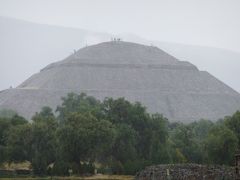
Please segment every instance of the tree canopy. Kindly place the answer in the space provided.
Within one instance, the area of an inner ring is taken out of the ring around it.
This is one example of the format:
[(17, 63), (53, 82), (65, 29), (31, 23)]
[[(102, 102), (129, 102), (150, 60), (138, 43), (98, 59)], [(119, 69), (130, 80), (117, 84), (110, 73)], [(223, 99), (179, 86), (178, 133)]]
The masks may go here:
[(238, 111), (234, 114), (219, 121), (214, 123), (209, 120), (200, 120), (189, 124), (185, 124), (178, 122), (171, 122), (160, 114), (151, 114), (147, 112), (147, 109), (138, 102), (132, 103), (123, 98), (114, 99), (112, 98), (107, 98), (101, 101), (85, 94), (77, 94), (71, 93), (62, 99), (62, 104), (58, 106), (55, 114), (50, 107), (43, 107), (40, 112), (37, 112), (29, 122), (15, 113), (11, 116), (0, 117), (0, 164), (6, 162), (20, 162), (29, 161), (32, 166), (34, 174), (39, 175), (53, 174), (60, 175), (68, 175), (68, 170), (72, 169), (74, 174), (93, 173), (95, 168), (100, 172), (104, 173), (127, 174), (134, 174), (141, 169), (148, 165), (155, 164), (184, 163), (188, 162), (192, 163), (232, 165), (235, 151), (239, 148), (240, 136), (240, 112)]

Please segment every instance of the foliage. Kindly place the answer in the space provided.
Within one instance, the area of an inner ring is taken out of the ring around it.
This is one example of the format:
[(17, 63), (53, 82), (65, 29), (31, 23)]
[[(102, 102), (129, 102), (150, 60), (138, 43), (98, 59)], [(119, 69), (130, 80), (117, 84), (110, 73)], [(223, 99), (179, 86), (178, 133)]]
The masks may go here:
[(0, 112), (0, 118), (6, 118), (10, 119), (11, 118), (15, 115), (18, 114), (14, 111), (9, 109), (1, 109)]
[(230, 165), (233, 164), (234, 156), (234, 154), (237, 148), (238, 142), (237, 136), (229, 129), (226, 126), (222, 125), (215, 125), (210, 131), (206, 140), (206, 147), (208, 155), (208, 158), (211, 163), (222, 164), (226, 164)]
[(61, 121), (63, 121), (68, 118), (71, 114), (75, 112), (80, 113), (84, 113), (88, 112), (93, 115), (97, 117), (101, 116), (100, 115), (101, 104), (100, 101), (96, 100), (94, 97), (88, 96), (84, 93), (82, 93), (79, 95), (78, 95), (74, 93), (69, 93), (67, 97), (63, 97), (62, 100), (63, 101), (62, 105), (57, 107), (56, 112), (60, 113), (59, 114), (58, 119)]
[(115, 130), (113, 125), (109, 121), (96, 119), (95, 117), (88, 113), (84, 114), (76, 113), (72, 113), (69, 117), (60, 127), (57, 132), (57, 138), (59, 150), (60, 150), (61, 158), (71, 163), (74, 163), (80, 167), (81, 162), (85, 161), (89, 162), (93, 162), (98, 159), (101, 154), (109, 149), (113, 143), (115, 136)]
[(31, 151), (30, 152), (31, 146), (31, 142), (32, 144), (31, 138), (32, 134), (31, 129), (31, 125), (29, 124), (23, 124), (25, 125), (21, 125), (13, 127), (9, 130), (7, 140), (7, 145), (8, 161), (11, 162), (18, 162), (29, 161), (31, 156), (30, 157)]
[(55, 149), (56, 145), (55, 140), (55, 132), (57, 127), (57, 123), (53, 116), (48, 116), (50, 115), (46, 113), (51, 113), (51, 109), (43, 108), (41, 112), (36, 114), (33, 118), (33, 122), (31, 124), (26, 122), (23, 118), (18, 118), (14, 117), (11, 121), (14, 126), (9, 130), (7, 143), (8, 151), (8, 160), (11, 162), (21, 162), (27, 160), (31, 162), (33, 167), (34, 173), (39, 175), (46, 174), (47, 170), (47, 166), (55, 160)]
[(22, 117), (16, 114), (9, 118), (0, 118), (0, 164), (4, 162), (9, 160), (8, 154), (9, 154), (8, 148), (7, 145), (8, 140), (9, 136), (9, 133), (11, 129), (19, 125), (23, 125), (27, 123), (27, 121)]
[(32, 117), (32, 121), (28, 121), (15, 113), (11, 116), (0, 118), (0, 164), (4, 162), (19, 162), (30, 161), (34, 174), (39, 175), (45, 175), (50, 174), (68, 176), (71, 169), (74, 174), (88, 174), (94, 173), (94, 169), (98, 168), (100, 172), (112, 174), (134, 174), (146, 166), (154, 164), (183, 163), (189, 162), (194, 163), (206, 163), (232, 165), (234, 153), (240, 145), (240, 111), (215, 123), (208, 120), (200, 120), (189, 124), (185, 124), (177, 122), (170, 123), (167, 119), (160, 114), (149, 114), (144, 106), (138, 102), (132, 103), (122, 98), (115, 99), (111, 98), (106, 98), (102, 102), (94, 98), (83, 93), (79, 95), (71, 93), (66, 97), (62, 98), (63, 102), (56, 109), (57, 117), (50, 107), (43, 107), (41, 111), (37, 113)]
[(228, 128), (234, 132), (238, 139), (238, 148), (240, 148), (240, 111), (238, 111), (231, 116), (225, 118), (225, 124)]

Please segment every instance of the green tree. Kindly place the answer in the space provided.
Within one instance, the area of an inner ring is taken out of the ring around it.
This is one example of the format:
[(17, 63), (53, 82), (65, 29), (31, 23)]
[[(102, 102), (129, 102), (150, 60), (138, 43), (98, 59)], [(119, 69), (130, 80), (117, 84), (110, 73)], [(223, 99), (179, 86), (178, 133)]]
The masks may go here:
[(207, 137), (209, 130), (213, 127), (214, 123), (213, 122), (209, 120), (201, 119), (201, 120), (191, 123), (188, 125), (192, 128), (194, 135), (194, 136), (199, 142), (200, 143)]
[(11, 125), (9, 120), (5, 118), (0, 118), (0, 165), (7, 160), (6, 155), (6, 147), (7, 133)]
[(148, 129), (148, 125), (150, 117), (150, 115), (146, 112), (146, 108), (141, 105), (141, 104), (137, 102), (135, 103), (131, 103), (123, 98), (119, 98), (115, 100), (111, 98), (106, 98), (103, 102), (103, 112), (105, 119), (106, 119), (110, 121), (114, 124), (124, 124), (128, 125), (135, 131), (136, 131), (139, 137), (137, 143), (137, 150), (139, 155), (140, 153), (142, 157), (149, 156), (149, 143), (150, 143), (149, 139), (151, 136), (151, 130)]
[(0, 118), (0, 164), (8, 160), (8, 155), (7, 142), (9, 132), (11, 128), (20, 125), (27, 124), (28, 122), (22, 117), (16, 114), (12, 116), (10, 117), (12, 118)]
[(66, 119), (73, 113), (84, 113), (88, 112), (97, 117), (100, 117), (101, 115), (101, 102), (97, 100), (93, 97), (92, 96), (88, 96), (84, 93), (82, 93), (79, 95), (74, 93), (70, 93), (66, 96), (68, 97), (63, 97), (62, 100), (63, 101), (61, 106), (58, 106), (56, 111), (60, 114), (59, 115), (58, 119), (61, 121), (65, 120)]
[[(117, 133), (115, 142), (113, 146), (111, 154), (113, 157), (113, 161), (114, 161), (113, 165), (115, 165), (115, 167), (115, 171), (119, 172), (123, 172), (124, 164), (128, 161), (133, 161), (137, 159), (138, 158), (136, 149), (138, 140), (138, 133), (128, 125), (126, 124), (120, 124), (116, 126)], [(117, 167), (122, 168), (117, 170)], [(117, 165), (118, 163), (118, 166), (116, 166)]]
[(78, 167), (76, 168), (77, 172), (75, 173), (79, 173), (81, 165), (81, 162), (85, 162), (84, 161), (92, 163), (100, 158), (102, 153), (109, 150), (108, 149), (112, 147), (114, 141), (115, 135), (115, 128), (109, 121), (103, 120), (99, 120), (89, 113), (83, 114), (77, 113), (73, 113), (66, 119), (58, 131), (58, 146), (60, 149), (61, 158), (68, 162), (76, 165)]
[(53, 113), (51, 108), (47, 107), (43, 107), (41, 111), (40, 112), (35, 114), (32, 119), (33, 121), (31, 128), (32, 132), (31, 137), (32, 137), (31, 141), (31, 161), (34, 173), (39, 175), (43, 175), (47, 173), (47, 170), (48, 166), (56, 160), (56, 137), (56, 131), (58, 127), (57, 121)]
[(171, 140), (173, 143), (174, 148), (177, 150), (186, 158), (187, 162), (201, 163), (203, 159), (202, 153), (201, 150), (201, 144), (198, 143), (198, 141), (196, 141), (196, 138), (192, 126), (182, 124), (178, 126), (177, 127), (174, 131), (171, 136)]
[(17, 114), (16, 114), (9, 120), (11, 121), (11, 125), (15, 126), (20, 125), (27, 124), (28, 122), (26, 119), (21, 116), (20, 116)]
[(11, 127), (8, 133), (7, 140), (7, 147), (8, 161), (11, 162), (16, 162), (31, 161), (31, 150), (32, 136), (32, 132), (31, 125), (29, 124), (24, 124), (22, 125)]
[(35, 174), (42, 175), (47, 173), (47, 168), (49, 164), (55, 162), (55, 155), (56, 139), (55, 134), (57, 127), (57, 122), (55, 118), (52, 113), (51, 109), (47, 108), (43, 108), (41, 112), (36, 114), (33, 118), (33, 122), (31, 124), (26, 121), (21, 117), (15, 115), (10, 121), (13, 125), (10, 129), (8, 133), (7, 143), (8, 161), (11, 162), (19, 162), (28, 161), (32, 163), (33, 170)]
[(234, 132), (238, 139), (238, 144), (239, 142), (238, 146), (240, 149), (240, 111), (238, 111), (231, 116), (227, 117), (224, 119), (225, 123), (226, 126)]
[(37, 112), (32, 118), (33, 121), (43, 120), (45, 121), (51, 119), (55, 119), (55, 117), (51, 108), (47, 106), (44, 106), (39, 113)]
[(230, 129), (223, 125), (215, 125), (210, 131), (206, 140), (206, 149), (208, 154), (208, 158), (211, 163), (218, 164), (225, 164), (232, 165), (234, 158), (234, 154), (237, 149), (238, 141), (237, 137), (236, 136)]
[(168, 136), (168, 120), (161, 115), (159, 114), (153, 114), (151, 118), (148, 122), (148, 131), (150, 131), (150, 138), (149, 136), (150, 146), (149, 144), (150, 149), (149, 151), (150, 155), (149, 159), (155, 164), (162, 164), (169, 163), (171, 158), (169, 152), (169, 147), (167, 142)]

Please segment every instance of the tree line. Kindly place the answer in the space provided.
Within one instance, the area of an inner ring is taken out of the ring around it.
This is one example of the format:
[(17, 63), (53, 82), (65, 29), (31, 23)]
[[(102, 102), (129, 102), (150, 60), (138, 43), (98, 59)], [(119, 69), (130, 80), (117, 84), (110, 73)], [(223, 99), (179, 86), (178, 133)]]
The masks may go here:
[(115, 174), (134, 174), (146, 166), (156, 164), (187, 163), (233, 165), (234, 161), (234, 154), (240, 145), (240, 112), (238, 111), (233, 115), (219, 120), (215, 123), (209, 120), (200, 120), (192, 123), (186, 124), (179, 122), (170, 122), (160, 114), (150, 114), (139, 102), (131, 103), (123, 98), (113, 99), (108, 97), (102, 101), (96, 99), (83, 93), (79, 95), (71, 93), (62, 99), (62, 104), (56, 108), (56, 116), (50, 107), (43, 107), (41, 111), (35, 114), (29, 122), (17, 114), (5, 116), (0, 117), (0, 164), (13, 162), (17, 163), (22, 162), (29, 161), (35, 175), (69, 175), (69, 169), (73, 170), (73, 174), (93, 174), (96, 168), (100, 173)]

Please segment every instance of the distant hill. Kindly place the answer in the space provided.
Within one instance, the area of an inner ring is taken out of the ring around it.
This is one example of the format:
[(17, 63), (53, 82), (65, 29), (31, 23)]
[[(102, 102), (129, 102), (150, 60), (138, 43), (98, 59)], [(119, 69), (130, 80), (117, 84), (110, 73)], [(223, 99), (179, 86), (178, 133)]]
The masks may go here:
[(0, 17), (0, 79), (0, 90), (3, 89), (8, 88), (11, 86), (15, 87), (20, 84), (23, 80), (27, 78), (34, 73), (38, 72), (42, 68), (48, 64), (61, 59), (73, 53), (74, 49), (79, 49), (87, 44), (92, 44), (97, 43), (101, 41), (106, 41), (110, 39), (111, 35), (104, 33), (97, 33), (79, 29), (61, 27), (37, 24), (15, 19)]
[(0, 80), (0, 90), (8, 88), (11, 86), (15, 87), (32, 74), (37, 72), (47, 64), (57, 61), (69, 55), (79, 48), (89, 45), (105, 41), (109, 41), (112, 37), (122, 37), (123, 40), (157, 46), (179, 59), (188, 61), (198, 66), (200, 70), (206, 70), (239, 92), (240, 92), (240, 82), (236, 76), (240, 76), (239, 70), (240, 64), (240, 53), (234, 52), (227, 50), (207, 47), (170, 43), (146, 40), (140, 37), (130, 34), (117, 35), (117, 36), (106, 33), (99, 33), (81, 29), (63, 27), (32, 23), (25, 21), (3, 17), (0, 17)]

